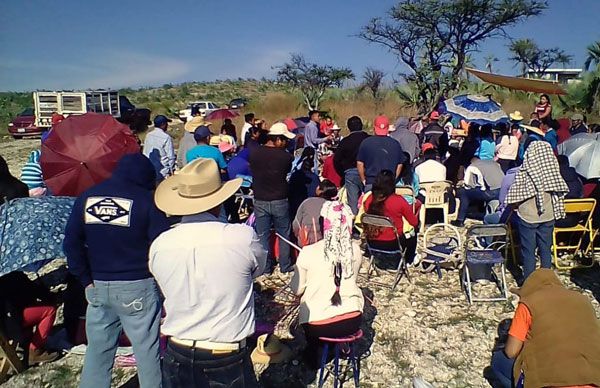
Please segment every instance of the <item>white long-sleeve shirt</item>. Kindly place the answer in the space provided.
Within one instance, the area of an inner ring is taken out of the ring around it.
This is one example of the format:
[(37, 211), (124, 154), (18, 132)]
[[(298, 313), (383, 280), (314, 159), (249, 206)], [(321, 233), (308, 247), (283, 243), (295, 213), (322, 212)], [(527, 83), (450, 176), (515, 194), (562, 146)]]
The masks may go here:
[(185, 216), (182, 220), (182, 224), (160, 235), (152, 244), (149, 254), (149, 268), (165, 296), (164, 306), (167, 313), (160, 332), (180, 339), (232, 343), (241, 341), (254, 333), (255, 324), (253, 286), (253, 279), (263, 274), (267, 255), (253, 229), (247, 225), (222, 223), (214, 216), (207, 212), (191, 216)]
[(150, 159), (156, 170), (157, 174), (157, 178), (162, 179), (172, 175), (175, 170), (176, 158), (172, 138), (164, 130), (156, 127), (146, 135), (143, 148), (143, 154)]

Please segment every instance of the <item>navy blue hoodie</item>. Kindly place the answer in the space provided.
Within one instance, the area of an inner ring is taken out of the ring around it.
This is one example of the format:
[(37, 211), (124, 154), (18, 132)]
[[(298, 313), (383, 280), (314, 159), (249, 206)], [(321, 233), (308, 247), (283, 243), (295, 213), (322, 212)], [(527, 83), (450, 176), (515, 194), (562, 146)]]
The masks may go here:
[(155, 171), (151, 162), (142, 154), (136, 153), (123, 156), (110, 178), (86, 191), (76, 200), (65, 231), (64, 247), (70, 272), (76, 276), (84, 286), (91, 284), (93, 280), (112, 281), (139, 280), (151, 277), (148, 267), (148, 251), (153, 240), (169, 227), (166, 215), (156, 208), (153, 198), (153, 192), (155, 181)]

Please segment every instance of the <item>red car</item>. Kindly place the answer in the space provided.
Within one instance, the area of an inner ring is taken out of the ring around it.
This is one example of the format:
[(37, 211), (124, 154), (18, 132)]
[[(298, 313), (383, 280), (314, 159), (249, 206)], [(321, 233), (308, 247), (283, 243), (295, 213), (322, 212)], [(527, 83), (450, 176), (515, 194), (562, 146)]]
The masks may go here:
[(35, 125), (35, 116), (33, 108), (27, 108), (22, 112), (15, 117), (8, 125), (8, 131), (15, 139), (19, 139), (25, 136), (38, 136), (42, 134), (43, 130)]

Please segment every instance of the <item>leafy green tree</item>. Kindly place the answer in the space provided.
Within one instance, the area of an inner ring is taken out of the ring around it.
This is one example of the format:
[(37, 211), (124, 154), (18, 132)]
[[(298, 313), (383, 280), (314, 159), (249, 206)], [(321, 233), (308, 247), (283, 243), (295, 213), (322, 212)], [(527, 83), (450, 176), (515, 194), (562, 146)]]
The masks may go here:
[(532, 39), (520, 39), (514, 41), (510, 44), (509, 49), (513, 56), (510, 59), (521, 66), (521, 71), (524, 76), (528, 70), (532, 70), (537, 76), (541, 76), (548, 68), (555, 64), (559, 64), (566, 65), (572, 60), (572, 56), (567, 54), (561, 49), (557, 47), (553, 48), (545, 49), (540, 48)]
[(277, 78), (279, 82), (286, 84), (299, 91), (302, 95), (306, 108), (310, 110), (317, 110), (325, 92), (328, 88), (337, 87), (341, 87), (344, 81), (355, 78), (353, 72), (348, 68), (337, 68), (326, 65), (324, 66), (307, 62), (302, 54), (292, 54), (289, 62), (277, 67)]
[(388, 12), (388, 17), (373, 18), (359, 33), (359, 37), (385, 47), (398, 57), (399, 61), (406, 66), (407, 71), (401, 75), (407, 83), (415, 86), (418, 94), (418, 110), (422, 114), (432, 110), (442, 98), (459, 88), (461, 81), (460, 74), (464, 69), (468, 54), (475, 52), (486, 39), (505, 35), (506, 28), (521, 22), (532, 16), (538, 16), (547, 6), (546, 0), (402, 0)]
[(362, 76), (363, 81), (359, 88), (359, 92), (367, 90), (369, 91), (375, 101), (379, 101), (381, 98), (381, 87), (385, 74), (383, 71), (369, 67), (368, 66)]
[(591, 68), (592, 64), (596, 66), (600, 65), (600, 41), (597, 41), (592, 44), (589, 45), (586, 50), (587, 52), (587, 56), (585, 61), (584, 66), (585, 71), (587, 71)]

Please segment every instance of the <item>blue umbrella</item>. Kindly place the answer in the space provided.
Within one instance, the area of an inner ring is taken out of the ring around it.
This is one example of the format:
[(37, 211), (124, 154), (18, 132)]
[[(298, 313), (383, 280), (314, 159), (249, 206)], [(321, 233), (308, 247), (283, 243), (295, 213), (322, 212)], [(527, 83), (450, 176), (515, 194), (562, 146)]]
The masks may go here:
[(75, 199), (70, 197), (43, 197), (39, 198), (21, 198), (13, 200), (0, 206), (0, 276), (15, 271), (36, 267), (35, 271), (45, 263), (55, 259), (65, 257), (62, 247), (66, 224), (72, 209)]
[(503, 111), (500, 105), (489, 97), (476, 95), (460, 95), (444, 101), (438, 105), (438, 110), (440, 114), (450, 114), (455, 118), (463, 119), (469, 122), (477, 123), (481, 125), (488, 124), (509, 123), (508, 115)]

